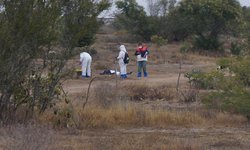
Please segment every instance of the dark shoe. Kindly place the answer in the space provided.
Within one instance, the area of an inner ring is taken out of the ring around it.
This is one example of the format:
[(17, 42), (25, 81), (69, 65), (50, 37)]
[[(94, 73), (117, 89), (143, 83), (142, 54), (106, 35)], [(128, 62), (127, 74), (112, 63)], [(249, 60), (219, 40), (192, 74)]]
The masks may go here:
[(137, 75), (138, 78), (142, 76), (140, 71)]

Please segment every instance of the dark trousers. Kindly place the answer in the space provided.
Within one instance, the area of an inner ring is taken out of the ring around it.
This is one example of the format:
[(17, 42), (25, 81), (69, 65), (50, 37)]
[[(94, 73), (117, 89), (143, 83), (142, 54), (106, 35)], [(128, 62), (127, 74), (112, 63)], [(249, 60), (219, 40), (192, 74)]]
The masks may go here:
[(139, 61), (137, 62), (138, 68), (138, 72), (137, 77), (141, 77), (142, 76), (142, 72), (141, 71), (143, 70), (144, 77), (147, 77), (148, 75), (146, 67), (147, 61)]

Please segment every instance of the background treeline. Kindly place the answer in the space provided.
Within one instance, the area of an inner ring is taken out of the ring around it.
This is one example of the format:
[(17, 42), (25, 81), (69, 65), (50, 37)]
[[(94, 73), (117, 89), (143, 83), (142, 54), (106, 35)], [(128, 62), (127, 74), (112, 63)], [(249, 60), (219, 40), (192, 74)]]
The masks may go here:
[(247, 37), (249, 30), (249, 8), (241, 6), (238, 0), (224, 0), (226, 1), (216, 0), (211, 1), (195, 0), (191, 1), (187, 0), (183, 0), (177, 3), (177, 0), (149, 0), (148, 5), (149, 15), (147, 15), (144, 8), (138, 5), (135, 0), (125, 0), (116, 2), (116, 6), (120, 11), (115, 18), (114, 26), (120, 29), (125, 29), (131, 33), (138, 35), (146, 41), (151, 41), (155, 38), (159, 40), (164, 39), (168, 41), (168, 42), (189, 40), (192, 43), (193, 49), (204, 50), (223, 51), (223, 42), (222, 36)]

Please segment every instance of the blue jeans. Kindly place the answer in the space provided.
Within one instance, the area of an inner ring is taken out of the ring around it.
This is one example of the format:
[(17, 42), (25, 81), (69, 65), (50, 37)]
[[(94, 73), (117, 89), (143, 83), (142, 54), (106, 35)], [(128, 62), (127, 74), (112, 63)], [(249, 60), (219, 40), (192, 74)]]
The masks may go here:
[(138, 66), (138, 70), (137, 77), (141, 77), (142, 75), (141, 71), (143, 70), (144, 77), (147, 77), (148, 75), (147, 71), (146, 66), (147, 61), (139, 61), (137, 62)]

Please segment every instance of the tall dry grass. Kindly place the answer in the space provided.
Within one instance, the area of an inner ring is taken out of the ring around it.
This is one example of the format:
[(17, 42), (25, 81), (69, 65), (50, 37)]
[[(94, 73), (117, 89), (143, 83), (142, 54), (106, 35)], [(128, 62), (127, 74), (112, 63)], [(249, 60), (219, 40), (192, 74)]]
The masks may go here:
[[(181, 109), (174, 109), (170, 110), (165, 107), (148, 107), (142, 103), (138, 102), (138, 100), (151, 100), (151, 101), (159, 99), (164, 100), (171, 100), (174, 98), (173, 89), (167, 86), (161, 85), (157, 86), (141, 84), (129, 84), (116, 88), (116, 86), (106, 82), (104, 82), (95, 87), (93, 97), (92, 102), (87, 104), (84, 109), (80, 106), (74, 106), (70, 103), (63, 106), (55, 113), (48, 112), (39, 117), (39, 121), (46, 123), (53, 123), (57, 127), (75, 127), (80, 129), (99, 128), (119, 128), (142, 127), (164, 128), (171, 127), (192, 127), (199, 126), (197, 127), (220, 126), (235, 126), (243, 124), (248, 121), (246, 118), (239, 115), (234, 115), (222, 112), (208, 110), (202, 107), (192, 109), (192, 107), (185, 109), (185, 107)], [(122, 96), (128, 97), (127, 99)]]
[(43, 123), (52, 123), (57, 127), (75, 127), (80, 129), (99, 128), (119, 128), (142, 127), (162, 128), (173, 127), (191, 127), (221, 126), (235, 126), (243, 124), (248, 121), (246, 118), (239, 115), (233, 115), (228, 113), (212, 111), (208, 110), (201, 106), (185, 109), (185, 104), (180, 108), (174, 108), (170, 110), (165, 107), (157, 106), (159, 107), (149, 107), (137, 101), (149, 100), (152, 101), (160, 99), (163, 103), (165, 101), (167, 102), (173, 100), (176, 91), (166, 85), (157, 85), (135, 84), (126, 84), (122, 86), (117, 86), (114, 84), (107, 82), (101, 82), (94, 88), (91, 101), (93, 102), (87, 104), (83, 110), (82, 106), (75, 106), (70, 103), (60, 106), (56, 113), (48, 112), (39, 117), (39, 121)]
[(137, 106), (133, 104), (126, 104), (126, 106), (122, 103), (117, 103), (107, 108), (101, 106), (91, 105), (86, 106), (85, 109), (78, 108), (73, 110), (64, 109), (64, 113), (62, 109), (59, 114), (46, 113), (40, 116), (39, 121), (41, 123), (52, 123), (56, 127), (76, 127), (80, 129), (99, 128), (103, 129), (110, 128), (118, 128), (141, 127), (166, 128), (175, 126), (176, 127), (187, 127), (202, 126), (207, 120), (195, 112), (179, 111), (171, 111), (162, 109), (156, 110), (149, 109), (145, 107)]
[(212, 127), (221, 126), (230, 127), (239, 126), (243, 125), (247, 123), (247, 118), (240, 115), (232, 114), (221, 112), (216, 112), (211, 115), (211, 112), (207, 111), (177, 110), (169, 110), (161, 108), (157, 109), (151, 109), (147, 107), (135, 105), (129, 102), (125, 103), (117, 103), (113, 104), (109, 107), (105, 107), (96, 105), (87, 105), (85, 109), (77, 108), (73, 110), (63, 109), (65, 110), (64, 114), (63, 112), (57, 115), (49, 113), (45, 114), (39, 118), (40, 123), (53, 123), (55, 127), (71, 127), (81, 129), (103, 129), (126, 128), (137, 128), (143, 127), (158, 128), (181, 127), (189, 128), (192, 127)]
[(152, 100), (160, 100), (158, 99), (165, 100), (173, 100), (174, 96), (175, 96), (175, 92), (173, 88), (165, 84), (159, 85), (150, 85), (143, 83), (135, 83), (137, 84), (131, 83), (133, 84), (127, 84), (120, 88), (124, 91), (126, 91), (127, 96), (130, 96), (131, 100), (138, 101), (147, 100), (145, 99)]
[(172, 111), (160, 109), (161, 110), (150, 110), (146, 108), (134, 106), (135, 105), (129, 105), (125, 107), (117, 105), (111, 108), (107, 109), (100, 107), (91, 107), (91, 106), (87, 108), (83, 111), (79, 111), (79, 115), (81, 127), (86, 128), (105, 128), (128, 127), (150, 127), (157, 128), (180, 127), (198, 127), (221, 126), (234, 126), (241, 125), (247, 122), (247, 120), (244, 116), (236, 115), (227, 114), (222, 112), (217, 114), (214, 118), (207, 118), (203, 116), (198, 112), (182, 111)]
[[(51, 149), (50, 147), (52, 146), (55, 140), (54, 135), (55, 134), (53, 130), (52, 130), (46, 126), (41, 126), (29, 124), (27, 125), (19, 124), (21, 125), (17, 125), (9, 126), (0, 132), (0, 136), (2, 140), (0, 140), (0, 150), (2, 148), (8, 150), (36, 150)], [(3, 146), (1, 146), (2, 143)]]

